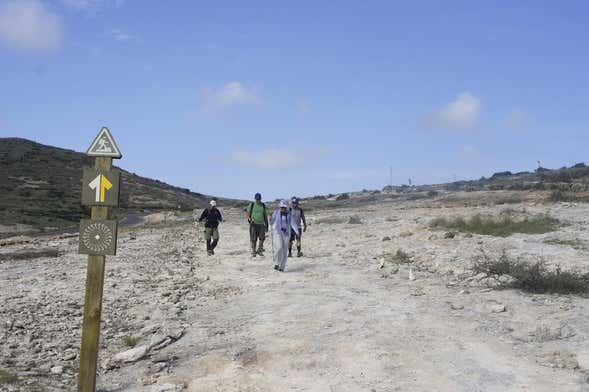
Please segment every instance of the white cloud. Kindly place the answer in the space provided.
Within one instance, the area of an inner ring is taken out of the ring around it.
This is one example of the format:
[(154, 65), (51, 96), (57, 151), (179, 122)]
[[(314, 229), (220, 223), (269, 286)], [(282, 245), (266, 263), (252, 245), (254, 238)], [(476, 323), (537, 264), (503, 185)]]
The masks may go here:
[(505, 123), (506, 127), (512, 130), (521, 130), (525, 129), (528, 124), (530, 119), (527, 113), (519, 109), (514, 109), (507, 117)]
[(49, 10), (38, 0), (17, 0), (13, 1), (6, 1), (0, 5), (0, 44), (7, 47), (19, 50), (30, 51), (51, 51), (59, 48), (62, 40), (62, 24), (60, 18)]
[(255, 88), (248, 88), (241, 83), (236, 81), (232, 81), (222, 86), (218, 91), (210, 88), (204, 88), (201, 92), (201, 96), (203, 107), (206, 111), (213, 111), (232, 106), (247, 104), (259, 104), (261, 100), (257, 91)]
[(112, 7), (119, 8), (125, 5), (126, 0), (61, 0), (61, 3), (66, 6), (78, 10), (86, 10), (97, 9), (107, 7)]
[(322, 158), (327, 155), (327, 151), (323, 149), (319, 149), (302, 152), (289, 149), (283, 149), (277, 148), (256, 152), (252, 152), (243, 150), (232, 153), (231, 160), (243, 166), (254, 167), (260, 169), (287, 169), (301, 166), (310, 161)]
[(436, 128), (467, 130), (471, 130), (477, 128), (480, 114), (480, 100), (474, 96), (469, 92), (463, 92), (453, 101), (441, 108), (435, 111), (425, 118), (424, 122), (426, 126)]
[(468, 159), (473, 158), (478, 154), (478, 151), (474, 146), (470, 145), (466, 145), (464, 146), (463, 147), (463, 156)]

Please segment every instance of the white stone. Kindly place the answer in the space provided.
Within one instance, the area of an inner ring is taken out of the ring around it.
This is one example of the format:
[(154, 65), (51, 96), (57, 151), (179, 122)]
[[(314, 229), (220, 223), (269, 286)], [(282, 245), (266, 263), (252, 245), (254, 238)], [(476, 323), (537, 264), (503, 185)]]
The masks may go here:
[(62, 374), (64, 369), (63, 370), (63, 366), (55, 366), (50, 369), (50, 370), (52, 374)]
[(113, 361), (116, 363), (130, 363), (135, 362), (145, 357), (149, 353), (150, 347), (149, 345), (144, 345), (120, 353), (114, 356)]

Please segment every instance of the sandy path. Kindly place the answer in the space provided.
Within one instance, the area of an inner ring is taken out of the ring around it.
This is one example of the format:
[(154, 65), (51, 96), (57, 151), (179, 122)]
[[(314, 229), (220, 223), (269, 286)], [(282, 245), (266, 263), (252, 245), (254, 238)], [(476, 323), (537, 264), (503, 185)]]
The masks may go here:
[[(342, 217), (344, 223), (312, 224), (304, 239), (305, 257), (289, 259), (285, 274), (273, 271), (269, 240), (265, 258), (249, 258), (247, 227), (240, 212), (224, 211), (228, 222), (221, 227), (222, 241), (215, 256), (207, 257), (200, 237), (190, 221), (126, 229), (121, 232), (118, 255), (107, 261), (100, 358), (99, 390), (103, 392), (138, 391), (322, 391), (589, 391), (584, 368), (589, 368), (589, 306), (586, 299), (577, 296), (533, 295), (513, 290), (497, 291), (470, 284), (465, 270), (480, 247), (491, 253), (504, 249), (516, 254), (548, 254), (558, 264), (587, 266), (587, 251), (543, 243), (545, 238), (588, 239), (585, 229), (589, 206), (555, 208), (550, 213), (570, 223), (557, 232), (541, 236), (515, 236), (504, 238), (460, 235), (451, 240), (426, 228), (428, 220), (435, 216), (465, 213), (464, 209), (388, 205), (381, 208), (319, 211), (310, 217)], [(46, 391), (75, 390), (85, 274), (85, 257), (77, 254), (77, 239), (38, 240), (37, 247), (52, 246), (63, 252), (60, 257), (0, 263), (0, 336), (7, 344), (0, 345), (0, 369), (17, 374), (23, 385), (43, 385)], [(128, 336), (140, 337), (139, 345), (148, 344), (157, 334), (185, 329), (183, 337), (135, 362), (109, 366), (109, 361), (117, 354), (130, 348), (123, 343)], [(401, 248), (413, 255), (414, 261), (392, 274), (391, 263), (380, 269), (380, 255)], [(350, 214), (361, 214), (364, 224), (345, 224)], [(505, 304), (505, 311), (493, 314), (488, 307)], [(18, 385), (0, 384), (0, 390), (18, 391)], [(8, 253), (29, 245), (16, 245), (0, 251)], [(417, 280), (408, 280), (410, 264)], [(63, 367), (61, 374), (51, 373), (55, 366)], [(383, 243), (384, 234), (393, 239)]]
[[(535, 360), (515, 351), (510, 343), (485, 331), (479, 319), (484, 318), (486, 323), (510, 317), (509, 313), (489, 314), (484, 309), (485, 300), (497, 297), (495, 293), (460, 294), (460, 288), (448, 287), (439, 277), (422, 272), (416, 281), (409, 281), (406, 268), (390, 279), (381, 279), (377, 269), (378, 263), (368, 256), (371, 250), (362, 249), (365, 259), (347, 262), (340, 257), (355, 246), (338, 247), (334, 231), (312, 226), (305, 238), (306, 257), (289, 259), (286, 274), (272, 270), (271, 252), (264, 258), (251, 259), (244, 251), (247, 247), (246, 226), (229, 227), (225, 225), (223, 232), (224, 240), (215, 257), (203, 259), (203, 268), (213, 283), (240, 288), (241, 293), (213, 304), (204, 311), (200, 308), (189, 317), (194, 322), (177, 354), (183, 358), (171, 379), (186, 382), (189, 391), (494, 391), (580, 391), (582, 387), (580, 376), (571, 371), (548, 369), (537, 364)], [(355, 227), (353, 236), (345, 234), (350, 227), (343, 226), (337, 237), (350, 243), (363, 241)], [(466, 310), (452, 311), (447, 302), (460, 303)]]

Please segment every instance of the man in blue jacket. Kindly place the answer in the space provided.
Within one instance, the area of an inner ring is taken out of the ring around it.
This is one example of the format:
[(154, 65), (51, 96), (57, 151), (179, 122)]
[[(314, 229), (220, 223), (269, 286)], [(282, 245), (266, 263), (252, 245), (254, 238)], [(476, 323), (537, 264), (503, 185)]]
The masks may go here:
[(205, 221), (205, 237), (207, 249), (207, 253), (209, 256), (214, 255), (214, 250), (216, 247), (220, 238), (218, 229), (219, 223), (223, 221), (222, 216), (220, 212), (216, 207), (216, 201), (211, 199), (209, 208), (205, 209), (198, 220), (200, 222)]

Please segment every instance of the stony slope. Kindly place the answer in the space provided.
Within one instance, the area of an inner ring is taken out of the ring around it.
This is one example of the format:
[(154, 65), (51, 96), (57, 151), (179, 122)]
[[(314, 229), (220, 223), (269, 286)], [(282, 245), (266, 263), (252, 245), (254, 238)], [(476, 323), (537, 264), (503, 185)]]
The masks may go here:
[[(80, 205), (82, 166), (92, 166), (94, 160), (79, 152), (44, 145), (20, 138), (0, 138), (0, 223), (8, 227), (17, 224), (26, 225), (20, 229), (61, 228), (76, 225), (80, 218), (87, 216), (88, 212)], [(191, 209), (204, 206), (211, 197), (185, 189), (172, 186), (157, 180), (148, 179), (121, 169), (121, 199), (118, 214), (122, 215), (132, 211), (166, 209)], [(223, 199), (224, 204), (234, 205), (237, 201)], [(5, 227), (4, 231), (11, 230)]]

